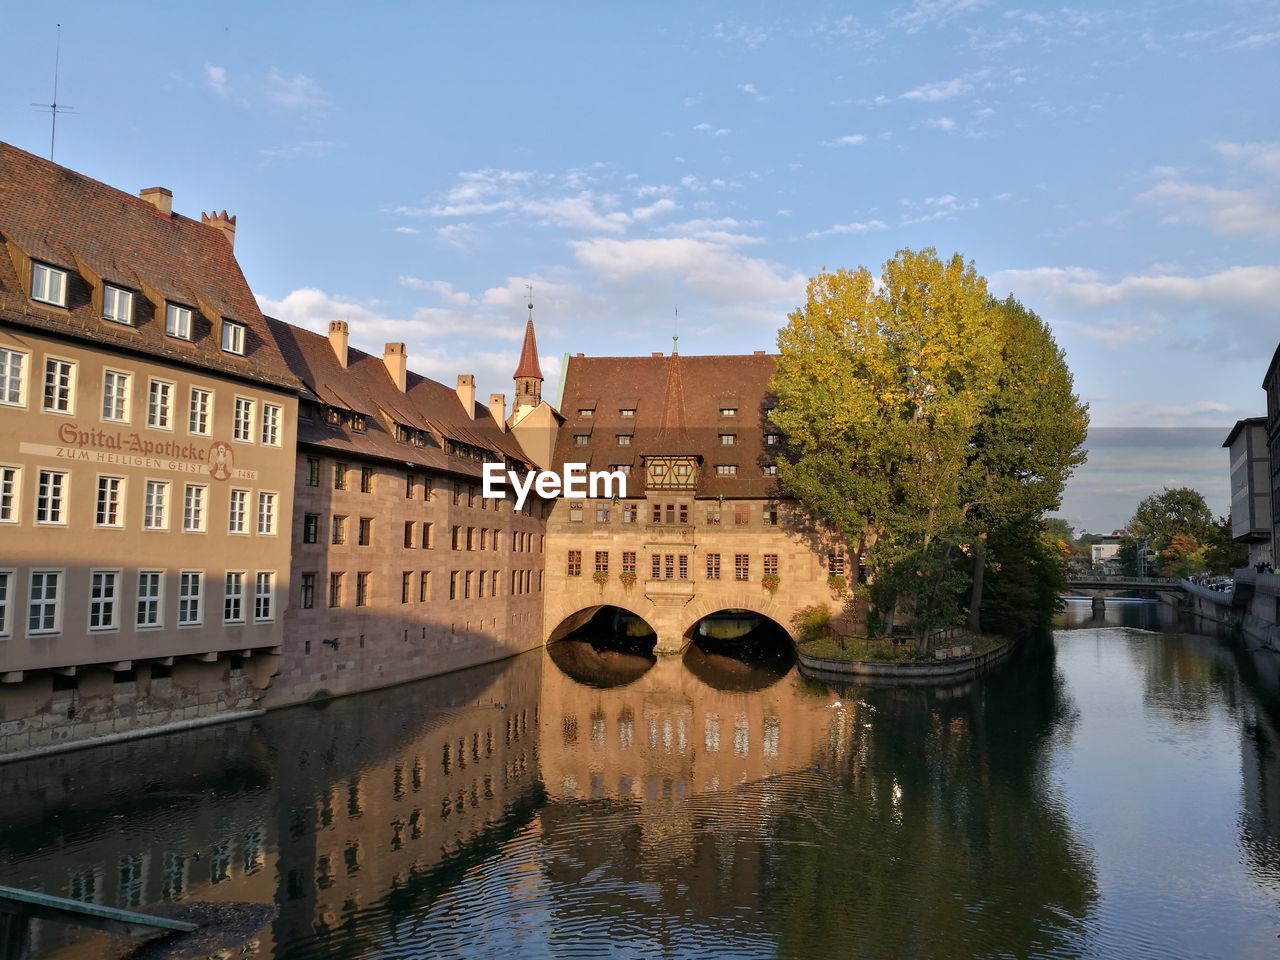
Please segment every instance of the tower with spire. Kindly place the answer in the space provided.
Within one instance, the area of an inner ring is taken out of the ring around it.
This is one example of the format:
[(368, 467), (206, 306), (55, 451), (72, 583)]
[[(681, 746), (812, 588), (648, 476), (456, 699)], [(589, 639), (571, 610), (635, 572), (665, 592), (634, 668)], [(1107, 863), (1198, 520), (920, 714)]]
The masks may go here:
[(513, 412), (513, 420), (521, 420), (524, 414), (541, 404), (541, 392), (543, 380), (539, 362), (532, 311), (533, 305), (530, 299), (528, 306), (528, 316), (520, 358), (514, 374), (514, 379), (516, 388)]

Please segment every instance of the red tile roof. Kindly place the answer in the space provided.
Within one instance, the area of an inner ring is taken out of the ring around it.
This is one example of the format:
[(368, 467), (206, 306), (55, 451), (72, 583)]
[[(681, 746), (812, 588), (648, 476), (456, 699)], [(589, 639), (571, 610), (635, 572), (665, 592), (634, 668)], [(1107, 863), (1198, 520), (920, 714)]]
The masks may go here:
[[(645, 493), (643, 458), (658, 455), (692, 455), (699, 459), (697, 498), (755, 499), (779, 496), (776, 478), (763, 474), (764, 466), (773, 462), (772, 448), (765, 445), (764, 435), (778, 433), (764, 413), (773, 403), (768, 386), (774, 370), (774, 357), (757, 354), (724, 356), (569, 357), (560, 411), (567, 419), (559, 434), (553, 461), (558, 470), (567, 462), (586, 462), (593, 471), (623, 464), (633, 465), (627, 491), (634, 497)], [(718, 476), (716, 466), (737, 466), (736, 476)], [(631, 436), (629, 445), (619, 445), (618, 436)], [(733, 445), (724, 445), (721, 436), (733, 436)], [(634, 416), (622, 416), (623, 409), (634, 410)], [(723, 408), (737, 411), (734, 415), (722, 415)]]
[[(293, 390), (297, 382), (288, 372), (225, 235), (218, 229), (178, 214), (166, 216), (147, 202), (0, 141), (0, 316), (1, 320)], [(40, 261), (68, 271), (67, 308), (36, 303), (24, 293), (30, 281), (30, 260)], [(93, 288), (104, 281), (134, 292), (134, 324), (126, 325), (104, 320), (93, 304)], [(188, 341), (164, 335), (164, 300), (170, 300), (193, 309), (193, 339)], [(246, 325), (245, 355), (222, 352), (218, 325), (224, 317)]]
[(539, 362), (533, 320), (531, 315), (527, 322), (520, 358), (513, 378), (535, 378), (539, 380), (543, 379)]

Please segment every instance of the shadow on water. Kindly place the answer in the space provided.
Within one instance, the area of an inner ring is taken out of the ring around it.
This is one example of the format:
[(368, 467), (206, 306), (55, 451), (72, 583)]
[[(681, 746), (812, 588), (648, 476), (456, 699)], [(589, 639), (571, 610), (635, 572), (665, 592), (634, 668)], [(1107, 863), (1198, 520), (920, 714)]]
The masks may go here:
[(702, 619), (691, 631), (691, 640), (683, 656), (684, 668), (713, 689), (729, 692), (750, 692), (764, 690), (776, 683), (790, 672), (795, 663), (792, 643), (784, 630), (773, 621), (751, 613), (727, 611)]
[(547, 645), (548, 657), (565, 675), (587, 687), (606, 689), (628, 685), (643, 677), (657, 660), (655, 654), (656, 636), (644, 621), (618, 608), (606, 606), (602, 608), (585, 624), (561, 639)]

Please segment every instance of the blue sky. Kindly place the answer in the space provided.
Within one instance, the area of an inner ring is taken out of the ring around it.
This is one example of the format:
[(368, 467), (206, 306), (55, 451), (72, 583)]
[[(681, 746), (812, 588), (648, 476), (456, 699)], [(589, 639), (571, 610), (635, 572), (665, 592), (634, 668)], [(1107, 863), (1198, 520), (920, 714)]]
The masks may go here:
[[(803, 298), (805, 278), (823, 267), (878, 265), (900, 248), (932, 246), (971, 257), (997, 293), (1012, 292), (1050, 321), (1099, 427), (1221, 427), (1262, 410), (1261, 378), (1280, 333), (1280, 142), (1274, 92), (1280, 88), (1280, 4), (1255, 3), (1044, 6), (963, 0), (922, 0), (885, 6), (816, 4), (310, 4), (303, 16), (280, 4), (23, 4), (6, 12), (6, 82), (0, 94), (0, 138), (47, 154), (49, 118), (29, 105), (50, 98), (55, 21), (64, 24), (60, 99), (78, 111), (60, 120), (57, 161), (124, 189), (164, 184), (183, 214), (223, 208), (238, 215), (237, 254), (266, 311), (316, 328), (345, 317), (357, 345), (377, 351), (386, 340), (407, 340), (413, 367), (449, 383), (457, 372), (476, 372), (481, 391), (508, 391), (522, 331), (525, 283), (533, 283), (544, 372), (554, 380), (563, 352), (630, 354), (669, 349), (673, 310), (678, 306), (683, 353), (772, 350), (777, 326)], [(1085, 503), (1073, 517), (1093, 529), (1122, 523), (1136, 497), (1095, 509)], [(1225, 510), (1226, 453), (1213, 446), (1199, 464), (1222, 467), (1213, 506)], [(1152, 485), (1180, 481), (1178, 472), (1151, 475)]]

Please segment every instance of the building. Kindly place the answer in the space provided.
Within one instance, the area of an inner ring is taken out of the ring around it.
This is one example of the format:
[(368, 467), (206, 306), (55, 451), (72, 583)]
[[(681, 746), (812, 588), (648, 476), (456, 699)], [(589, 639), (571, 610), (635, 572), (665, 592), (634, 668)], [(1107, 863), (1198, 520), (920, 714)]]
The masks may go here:
[(548, 517), (544, 633), (551, 641), (567, 634), (606, 607), (617, 607), (645, 621), (656, 632), (659, 649), (681, 649), (704, 617), (723, 610), (750, 611), (790, 630), (792, 615), (803, 606), (841, 601), (848, 593), (850, 564), (845, 544), (809, 523), (800, 508), (780, 496), (775, 459), (782, 438), (769, 419), (774, 359), (768, 355), (683, 357), (674, 352), (669, 356), (568, 358), (560, 413), (565, 419), (556, 443), (553, 466), (562, 472), (567, 463), (586, 463), (590, 470), (620, 471), (628, 479), (626, 495), (601, 500), (556, 500)]
[(0, 504), (0, 751), (39, 748), (56, 742), (232, 712), (257, 705), (282, 647), (289, 581), (297, 389), (233, 254), (236, 220), (224, 212), (193, 219), (174, 212), (171, 192), (157, 187), (129, 195), (5, 144), (0, 144)]
[(1097, 572), (1119, 573), (1120, 560), (1119, 556), (1122, 543), (1126, 535), (1121, 531), (1116, 531), (1109, 535), (1102, 535), (1097, 542), (1090, 545), (1092, 569)]
[(1248, 566), (1273, 563), (1272, 484), (1267, 436), (1267, 420), (1264, 416), (1237, 421), (1222, 444), (1229, 452), (1231, 487), (1231, 514), (1232, 536), (1235, 541), (1247, 544), (1249, 552)]
[(283, 661), (267, 695), (270, 706), (371, 688), (500, 659), (540, 644), (544, 504), (536, 498), (517, 512), (511, 500), (485, 499), (481, 494), (482, 462), (498, 461), (510, 469), (530, 469), (531, 463), (505, 425), (505, 397), (494, 394), (488, 406), (476, 402), (473, 376), (459, 376), (455, 389), (410, 372), (404, 343), (388, 343), (381, 358), (350, 347), (347, 323), (333, 321), (327, 337), (271, 319), (268, 326), (289, 369), (304, 383), (299, 407), (293, 524), (292, 593), (288, 603)]
[[(564, 419), (553, 406), (542, 399), (543, 377), (539, 360), (532, 312), (534, 307), (531, 301), (528, 306), (529, 312), (520, 357), (514, 374), (515, 397), (511, 414), (507, 421), (508, 426), (532, 462), (541, 469), (550, 469), (557, 437)], [(491, 408), (499, 395), (491, 395), (490, 401)]]

